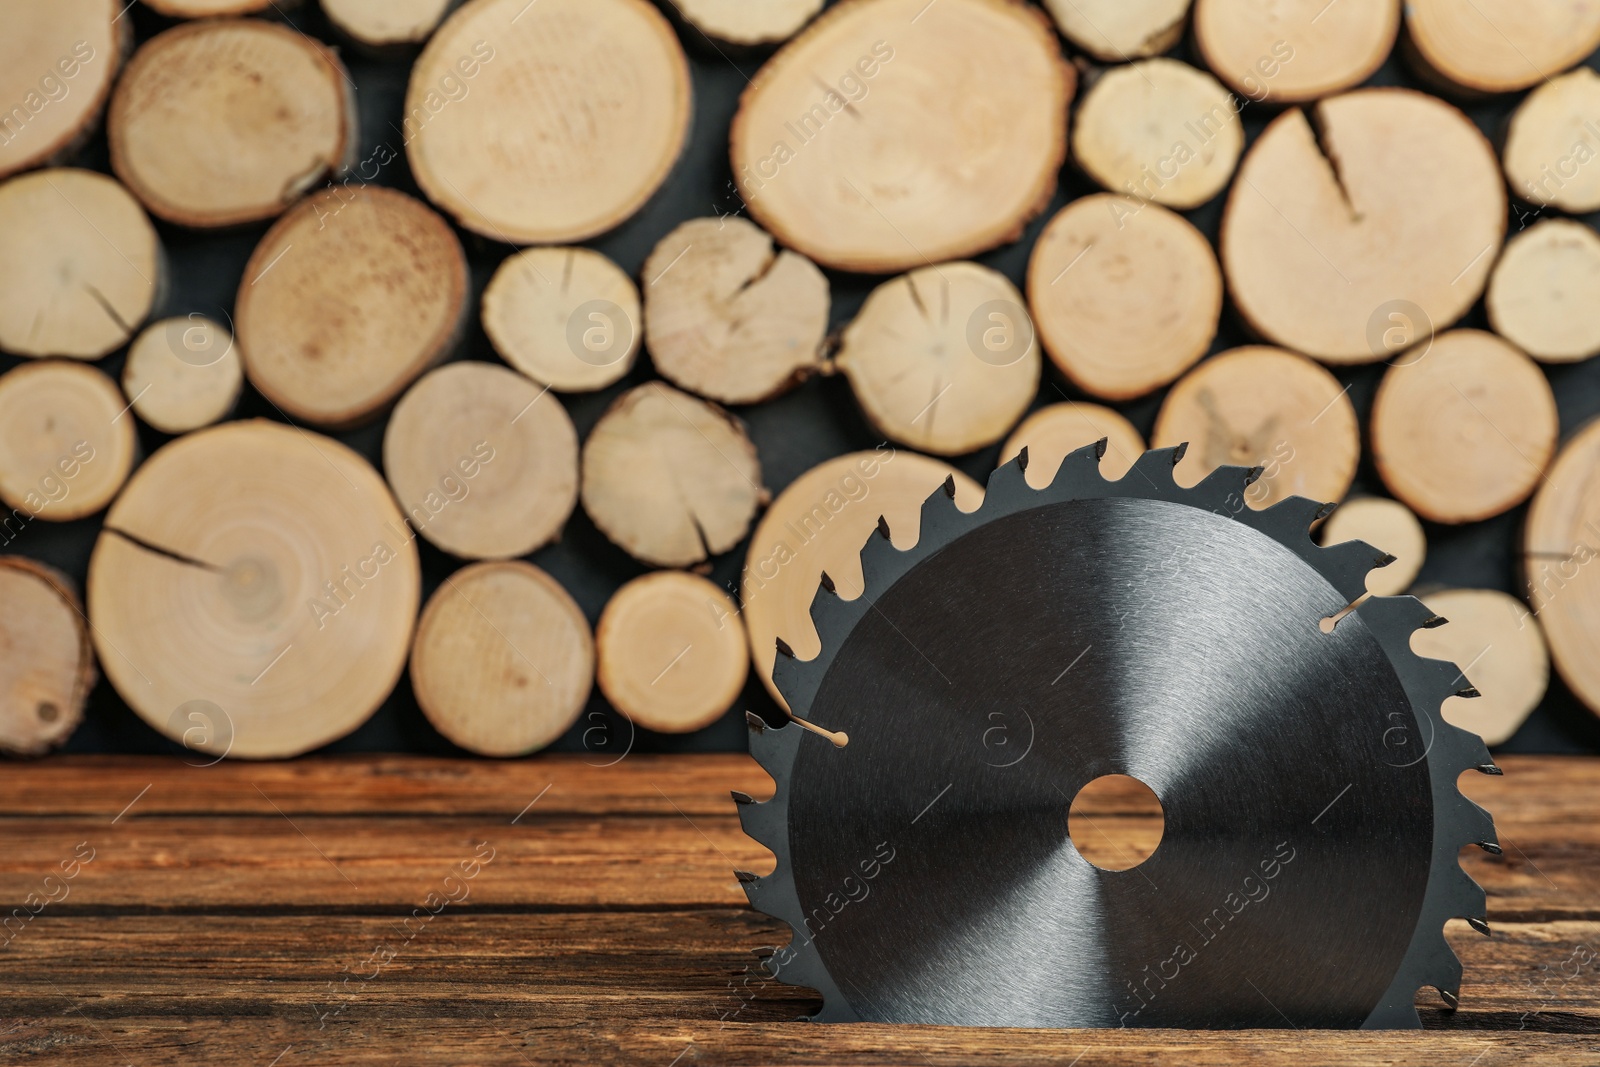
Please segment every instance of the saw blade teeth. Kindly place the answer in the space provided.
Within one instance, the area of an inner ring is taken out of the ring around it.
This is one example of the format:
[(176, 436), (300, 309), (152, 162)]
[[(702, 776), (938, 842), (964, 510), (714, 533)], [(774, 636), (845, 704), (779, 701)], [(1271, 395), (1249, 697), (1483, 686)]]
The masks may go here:
[(1119, 481), (1125, 483), (1137, 478), (1149, 488), (1154, 488), (1156, 499), (1171, 499), (1180, 491), (1173, 476), (1173, 470), (1187, 449), (1187, 442), (1174, 447), (1150, 449), (1137, 458), (1131, 468)]
[(1053, 499), (1071, 498), (1081, 495), (1092, 495), (1104, 487), (1107, 481), (1101, 470), (1101, 460), (1108, 445), (1108, 438), (1103, 438), (1096, 443), (1076, 449), (1066, 454), (1047, 488), (1049, 496)]
[(954, 485), (953, 476), (925, 498), (920, 509), (918, 543), (930, 538), (935, 541), (953, 536), (957, 529), (970, 521), (969, 515), (959, 509), (953, 493)]
[(1251, 514), (1256, 520), (1255, 525), (1264, 526), (1273, 531), (1278, 540), (1292, 547), (1298, 539), (1309, 541), (1311, 528), (1323, 514), (1322, 509), (1326, 506), (1307, 498), (1298, 496), (1288, 496), (1258, 511), (1252, 510)]
[(986, 497), (997, 490), (1008, 491), (1016, 487), (1032, 489), (1026, 483), (1026, 447), (1019, 454), (1010, 461), (1000, 465), (990, 472), (986, 480)]
[(1237, 513), (1247, 507), (1245, 490), (1258, 479), (1264, 468), (1247, 468), (1229, 465), (1224, 465), (1216, 468), (1204, 477), (1194, 489), (1217, 501), (1214, 511), (1220, 509), (1229, 514)]
[[(772, 669), (771, 680), (791, 709), (802, 713), (810, 707), (818, 683), (817, 672), (821, 665), (814, 660), (801, 660), (791, 654), (776, 656)], [(753, 749), (757, 740), (753, 736), (751, 744)], [(769, 729), (768, 734), (775, 732)]]

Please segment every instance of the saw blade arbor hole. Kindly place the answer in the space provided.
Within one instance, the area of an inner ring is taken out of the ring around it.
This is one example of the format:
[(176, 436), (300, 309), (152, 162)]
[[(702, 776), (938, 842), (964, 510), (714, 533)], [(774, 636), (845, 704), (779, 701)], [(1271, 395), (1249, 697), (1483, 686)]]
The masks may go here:
[(1160, 800), (1150, 787), (1136, 778), (1122, 774), (1107, 774), (1091, 780), (1073, 798), (1068, 814), (1068, 832), (1073, 844), (1084, 859), (1097, 868), (1109, 871), (1126, 871), (1141, 865), (1156, 851), (1164, 832), (1164, 813)]

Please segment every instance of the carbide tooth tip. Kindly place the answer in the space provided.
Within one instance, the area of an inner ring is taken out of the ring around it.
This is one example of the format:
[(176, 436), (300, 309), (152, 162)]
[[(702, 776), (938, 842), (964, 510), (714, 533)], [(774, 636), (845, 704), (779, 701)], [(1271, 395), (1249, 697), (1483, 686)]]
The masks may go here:
[(1246, 486), (1252, 485), (1264, 475), (1266, 467), (1258, 465), (1251, 468), (1246, 472), (1245, 479)]
[(1172, 456), (1172, 464), (1175, 466), (1183, 459), (1189, 446), (1188, 442), (1181, 442), (1171, 449)]
[(739, 882), (747, 884), (758, 881), (758, 876), (750, 872), (742, 870), (735, 869), (734, 873)]
[(1456, 1010), (1459, 1006), (1459, 995), (1454, 991), (1446, 989), (1440, 989), (1439, 992), (1447, 1008), (1452, 1011)]
[(792, 659), (796, 658), (792, 647), (780, 636), (775, 639), (775, 647), (777, 653), (787, 658)]
[(746, 711), (746, 721), (749, 728), (752, 732), (757, 734), (764, 733), (768, 726), (765, 720), (755, 712)]
[(885, 517), (880, 515), (878, 519), (876, 530), (879, 535), (886, 541), (891, 540), (891, 536), (890, 529)]
[(1338, 506), (1338, 501), (1323, 503), (1316, 512), (1314, 517), (1314, 521), (1319, 521), (1326, 518), (1336, 510)]
[(1441, 615), (1434, 615), (1421, 623), (1421, 628), (1430, 629), (1445, 625), (1449, 620)]
[(953, 474), (948, 474), (942, 485), (944, 491), (948, 499), (954, 500), (956, 495), (956, 484)]
[(836, 594), (837, 592), (834, 581), (825, 570), (820, 572), (819, 577), (820, 584), (825, 590), (831, 594)]
[(730, 790), (730, 794), (732, 798), (737, 804), (744, 805), (755, 804), (754, 800), (750, 795), (738, 790)]
[(1493, 935), (1486, 919), (1477, 917), (1467, 917), (1466, 920), (1472, 928), (1487, 937)]
[(1109, 447), (1109, 436), (1103, 436), (1094, 443), (1096, 461), (1103, 459)]
[(1396, 562), (1398, 557), (1392, 554), (1384, 553), (1375, 558), (1373, 566), (1376, 568), (1384, 568)]
[(1464, 698), (1477, 698), (1481, 696), (1481, 692), (1475, 687), (1470, 686), (1456, 691), (1454, 695)]
[(1482, 774), (1497, 776), (1503, 775), (1503, 770), (1493, 763), (1478, 765), (1476, 768)]
[(1492, 855), (1503, 855), (1503, 848), (1496, 843), (1488, 841), (1482, 841), (1477, 843), (1482, 850)]
[[(1020, 450), (1016, 458), (1016, 462), (1019, 470), (1025, 472), (1027, 468), (1029, 457), (1028, 447), (1025, 444)], [(953, 483), (953, 477), (947, 477), (947, 482)], [(953, 488), (951, 491), (953, 497)]]

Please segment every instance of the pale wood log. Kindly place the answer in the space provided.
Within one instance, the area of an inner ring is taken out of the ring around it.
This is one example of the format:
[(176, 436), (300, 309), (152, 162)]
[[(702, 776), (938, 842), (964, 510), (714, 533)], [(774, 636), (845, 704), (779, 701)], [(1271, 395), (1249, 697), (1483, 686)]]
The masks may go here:
[(671, 0), (673, 7), (684, 21), (713, 41), (737, 48), (757, 48), (775, 45), (792, 37), (824, 7), (824, 0)]
[(773, 501), (751, 538), (742, 575), (741, 602), (754, 670), (773, 698), (788, 707), (770, 680), (778, 638), (788, 643), (798, 657), (809, 660), (820, 651), (820, 642), (808, 610), (825, 572), (839, 596), (852, 600), (864, 591), (860, 553), (869, 536), (876, 536), (880, 517), (887, 523), (894, 544), (903, 550), (917, 543), (922, 504), (949, 479), (953, 479), (957, 507), (972, 512), (982, 500), (984, 490), (977, 482), (941, 461), (883, 444), (873, 451), (851, 453), (827, 460), (798, 477)]
[(1312, 100), (1358, 86), (1382, 65), (1395, 43), (1400, 23), (1400, 0), (1341, 0), (1333, 5), (1324, 0), (1196, 0), (1193, 17), (1196, 47), (1212, 71), (1231, 88), (1252, 101), (1293, 103)]
[(665, 15), (643, 0), (468, 0), (435, 32), (412, 69), (403, 122), (408, 159), (417, 182), (430, 199), (466, 229), (509, 244), (558, 243), (580, 240), (612, 229), (639, 209), (668, 175), (686, 138), (692, 100), (687, 60)]
[(261, 13), (276, 5), (287, 7), (297, 7), (300, 0), (143, 0), (144, 4), (161, 14), (172, 18), (195, 19), (223, 16), (236, 16)]
[(1097, 183), (1111, 191), (1181, 209), (1194, 208), (1212, 199), (1227, 186), (1243, 149), (1244, 139), (1238, 101), (1211, 75), (1174, 59), (1156, 58), (1108, 69), (1089, 83), (1077, 111), (1072, 136), (1074, 161)]
[(459, 337), (467, 311), (467, 263), (459, 240), (445, 220), (417, 200), (387, 187), (347, 185), (329, 188), (298, 205), (267, 232), (247, 263), (235, 304), (237, 338), (250, 382), (287, 416), (333, 428), (349, 427), (375, 416), (420, 374), (449, 354)]
[(1044, 0), (1044, 5), (1055, 20), (1063, 36), (1098, 60), (1109, 63), (1124, 62), (1165, 52), (1179, 40), (1187, 23), (1190, 0)]
[(1391, 492), (1424, 519), (1445, 523), (1473, 522), (1496, 515), (1523, 501), (1538, 484), (1556, 448), (1559, 427), (1555, 399), (1543, 372), (1518, 349), (1493, 334), (1476, 330), (1453, 330), (1435, 337), (1426, 353), (1394, 364), (1385, 374), (1374, 400), (1369, 424), (1374, 463)]
[(334, 52), (289, 26), (257, 19), (206, 19), (177, 26), (145, 42), (128, 63), (113, 94), (107, 120), (112, 169), (154, 215), (181, 225), (201, 228), (227, 226), (276, 217), (308, 191), (351, 166), (358, 144), (353, 82)]
[(1538, 207), (1550, 206), (1572, 213), (1588, 213), (1600, 206), (1600, 102), (1600, 74), (1587, 67), (1579, 67), (1536, 87), (1519, 105), (1507, 125), (1502, 152), (1503, 166), (1511, 191), (1521, 199)]
[(1154, 447), (1171, 447), (1187, 441), (1189, 448), (1176, 470), (1180, 484), (1193, 485), (1221, 464), (1263, 468), (1260, 478), (1245, 491), (1245, 504), (1262, 509), (1292, 494), (1328, 503), (1342, 500), (1354, 477), (1360, 453), (1360, 433), (1354, 409), (1341, 383), (1323, 367), (1295, 353), (1263, 346), (1248, 346), (1227, 351), (1201, 363), (1171, 389), (1158, 415), (1151, 442)]
[(1449, 622), (1413, 633), (1411, 647), (1420, 656), (1448, 661), (1461, 667), (1458, 687), (1474, 687), (1480, 695), (1474, 698), (1452, 696), (1445, 699), (1440, 712), (1448, 722), (1478, 734), (1488, 746), (1501, 745), (1512, 737), (1545, 695), (1549, 676), (1549, 658), (1538, 620), (1520, 600), (1500, 591), (1483, 589), (1448, 589), (1421, 596), (1427, 607)]
[[(1249, 326), (1273, 342), (1336, 364), (1374, 362), (1453, 324), (1480, 295), (1505, 232), (1507, 204), (1503, 180), (1488, 141), (1461, 112), (1434, 98), (1406, 89), (1376, 87), (1329, 98), (1314, 106), (1317, 127), (1297, 108), (1271, 122), (1246, 154), (1225, 209), (1220, 234), (1220, 256), (1234, 302)], [(1394, 329), (1396, 315), (1407, 321), (1406, 329)]]
[(758, 508), (767, 501), (758, 456), (742, 422), (719, 407), (697, 399), (656, 381), (635, 388), (617, 399), (591, 431), (583, 447), (581, 495), (585, 511), (607, 537), (637, 559), (660, 566), (690, 566), (733, 548), (744, 536)]
[(1600, 3), (1595, 0), (1473, 0), (1469, 4), (1450, 0), (1406, 0), (1407, 54), (1425, 74), (1449, 86), (1477, 93), (1496, 93), (1520, 90), (1548, 80), (1582, 60), (1600, 44)]
[(1037, 393), (1041, 361), (1034, 328), (1020, 294), (1004, 275), (973, 262), (955, 262), (922, 268), (877, 286), (843, 334), (832, 365), (846, 375), (867, 419), (888, 439), (940, 455), (960, 455), (1000, 440), (1018, 421)]
[(743, 690), (749, 667), (747, 643), (736, 605), (720, 588), (703, 577), (669, 570), (646, 574), (623, 585), (612, 597), (601, 614), (595, 633), (599, 686), (611, 704), (638, 726), (663, 733), (688, 733), (709, 726), (733, 705)]
[(48, 3), (11, 3), (5, 9), (5, 33), (0, 35), (0, 114), (0, 177), (59, 159), (86, 140), (98, 122), (131, 36), (131, 20), (120, 18), (125, 5), (117, 0), (52, 0)]
[(128, 342), (164, 290), (164, 263), (158, 235), (138, 203), (115, 179), (87, 170), (60, 167), (22, 175), (0, 185), (0, 349), (22, 356), (59, 356), (95, 360)]
[(1067, 454), (1105, 439), (1107, 447), (1100, 461), (1100, 472), (1108, 479), (1120, 479), (1145, 450), (1145, 441), (1137, 429), (1124, 417), (1110, 408), (1088, 403), (1060, 402), (1035, 410), (1013, 431), (1001, 448), (1000, 465), (1010, 461), (1025, 447), (1029, 450), (1025, 477), (1029, 485), (1042, 489), (1050, 484)]
[(198, 315), (165, 319), (146, 328), (130, 347), (122, 377), (123, 390), (134, 411), (150, 426), (167, 434), (181, 434), (221, 421), (232, 411), (242, 390), (243, 372), (238, 349), (231, 332), (221, 324)]
[(54, 569), (18, 556), (0, 556), (0, 676), (0, 752), (35, 757), (63, 744), (78, 726), (97, 673), (86, 619), (71, 581)]
[(1545, 219), (1510, 238), (1492, 273), (1484, 301), (1491, 327), (1539, 361), (1551, 363), (1579, 362), (1600, 352), (1600, 236), (1578, 220)]
[(409, 673), (420, 706), (434, 727), (453, 743), (481, 755), (504, 757), (527, 755), (555, 741), (576, 721), (588, 697), (594, 678), (594, 645), (587, 620), (573, 598), (546, 572), (522, 560), (476, 563), (447, 578), (430, 599), (418, 624)]
[(831, 268), (889, 274), (973, 254), (1020, 237), (1023, 225), (1049, 203), (1065, 151), (1066, 111), (1076, 81), (1042, 12), (1010, 0), (844, 0), (827, 11), (764, 65), (744, 93), (730, 132), (732, 166), (737, 187), (755, 219), (782, 243)]
[(1388, 498), (1372, 496), (1359, 496), (1345, 500), (1321, 526), (1318, 536), (1322, 545), (1329, 546), (1353, 540), (1360, 540), (1394, 557), (1394, 561), (1387, 566), (1370, 570), (1366, 578), (1367, 591), (1376, 596), (1393, 596), (1405, 593), (1418, 575), (1426, 556), (1426, 533), (1413, 512), (1402, 503)]
[(420, 43), (428, 38), (458, 0), (322, 0), (322, 7), (332, 25), (359, 45), (372, 49), (386, 50)]
[(822, 344), (828, 327), (829, 286), (821, 271), (804, 256), (789, 250), (775, 251), (771, 237), (743, 218), (699, 218), (682, 223), (658, 243), (643, 266), (646, 343), (657, 371), (680, 387), (726, 404), (747, 404), (767, 400), (786, 390), (820, 365)]
[(601, 389), (621, 379), (632, 369), (641, 345), (642, 317), (639, 293), (632, 280), (615, 263), (601, 253), (583, 247), (535, 247), (521, 251), (501, 262), (483, 294), (481, 316), (486, 334), (501, 357), (525, 375), (558, 391), (580, 392)]
[(416, 383), (397, 404), (385, 430), (383, 445), (384, 470), (395, 496), (414, 528), (439, 548), (466, 559), (502, 559), (525, 555), (558, 538), (577, 500), (579, 443), (572, 421), (556, 397), (508, 368), (465, 360), (434, 369)]
[(1600, 494), (1592, 489), (1600, 479), (1600, 421), (1591, 421), (1566, 442), (1542, 479), (1525, 519), (1522, 542), (1523, 566), (1529, 601), (1547, 640), (1552, 661), (1571, 691), (1592, 711), (1600, 716), (1600, 567), (1594, 564), (1600, 553)]
[(1215, 336), (1223, 302), (1223, 279), (1217, 259), (1204, 235), (1183, 217), (1160, 206), (1110, 194), (1094, 194), (1071, 202), (1052, 218), (1040, 234), (1029, 261), (1027, 284), (1029, 309), (1045, 349), (1055, 366), (1077, 387), (1094, 396), (1120, 401), (1139, 397), (1175, 379), (1203, 356)]
[(333, 439), (273, 422), (253, 420), (228, 423), (176, 438), (144, 463), (109, 513), (90, 559), (87, 596), (96, 647), (105, 675), (139, 716), (170, 738), (217, 757), (278, 758), (296, 755), (340, 738), (362, 724), (390, 693), (405, 664), (421, 590), (416, 544), (380, 475), (357, 454)]
[(0, 376), (0, 501), (13, 512), (7, 519), (26, 517), (68, 522), (103, 510), (123, 487), (139, 451), (135, 423), (115, 382), (99, 370), (76, 362), (50, 360), (23, 364)]

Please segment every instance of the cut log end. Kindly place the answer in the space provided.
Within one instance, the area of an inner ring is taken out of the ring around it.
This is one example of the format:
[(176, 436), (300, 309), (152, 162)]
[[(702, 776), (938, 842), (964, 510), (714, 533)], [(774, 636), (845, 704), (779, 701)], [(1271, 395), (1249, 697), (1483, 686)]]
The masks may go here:
[(331, 24), (357, 44), (370, 49), (386, 51), (420, 43), (427, 39), (457, 0), (321, 0), (321, 5)]
[(1021, 236), (1023, 224), (1048, 205), (1064, 155), (1067, 109), (1076, 81), (1043, 14), (1026, 5), (998, 0), (856, 0), (833, 6), (773, 56), (744, 93), (730, 133), (732, 167), (738, 190), (756, 220), (779, 241), (823, 265), (843, 270), (889, 273), (972, 255)]
[(198, 315), (166, 319), (148, 326), (130, 348), (121, 382), (131, 407), (144, 422), (165, 434), (183, 434), (223, 420), (235, 408), (243, 383), (242, 365), (233, 336), (223, 325)]
[(1520, 104), (1508, 123), (1502, 154), (1505, 176), (1514, 195), (1537, 207), (1551, 206), (1570, 213), (1585, 213), (1600, 209), (1600, 169), (1585, 165), (1600, 153), (1600, 134), (1595, 131), (1594, 115), (1600, 114), (1600, 74), (1585, 66), (1536, 87)]
[(126, 8), (114, 0), (55, 0), (49, 3), (11, 5), (6, 12), (6, 31), (0, 40), (0, 97), (7, 101), (4, 126), (0, 128), (0, 178), (63, 158), (88, 139), (99, 120), (131, 34), (130, 19), (121, 18)]
[(27, 357), (61, 356), (92, 361), (127, 343), (162, 293), (164, 264), (157, 233), (135, 199), (111, 177), (81, 169), (59, 168), (24, 174), (0, 185), (0, 278), (5, 278), (9, 297), (0, 304), (0, 349)]
[(1360, 85), (1385, 62), (1396, 40), (1400, 22), (1400, 0), (1344, 0), (1331, 6), (1326, 0), (1196, 0), (1193, 16), (1196, 46), (1207, 64), (1220, 79), (1241, 96), (1256, 102), (1295, 103), (1319, 98)]
[(923, 268), (880, 285), (869, 296), (855, 320), (844, 330), (834, 365), (846, 375), (867, 419), (888, 439), (940, 455), (960, 455), (1000, 440), (1021, 418), (1037, 392), (1041, 361), (1032, 321), (1017, 290), (1002, 274), (975, 263), (957, 262)]
[(97, 676), (86, 619), (70, 581), (52, 569), (20, 557), (0, 556), (0, 632), (0, 752), (35, 757), (63, 744), (82, 720), (85, 702)]
[(1566, 443), (1542, 481), (1527, 514), (1523, 531), (1523, 565), (1529, 602), (1543, 630), (1552, 660), (1570, 689), (1592, 711), (1600, 716), (1600, 568), (1595, 565), (1600, 545), (1594, 531), (1600, 527), (1600, 497), (1591, 487), (1600, 482), (1600, 423), (1589, 422)]
[(731, 707), (743, 690), (749, 664), (745, 634), (737, 606), (720, 588), (704, 578), (676, 571), (660, 571), (629, 581), (612, 596), (600, 618), (595, 634), (599, 685), (608, 700), (638, 726), (663, 733), (687, 733), (709, 726)]
[(33, 520), (70, 521), (104, 510), (122, 487), (135, 461), (138, 448), (135, 421), (114, 381), (98, 370), (75, 362), (44, 361), (24, 364), (0, 377), (0, 499), (10, 511), (8, 524)]
[(1223, 300), (1222, 274), (1208, 240), (1183, 217), (1160, 206), (1109, 194), (1094, 194), (1067, 205), (1044, 227), (1029, 261), (1027, 284), (1030, 311), (1046, 350), (1057, 368), (1076, 386), (1094, 396), (1120, 401), (1139, 397), (1175, 379), (1204, 355), (1216, 333)]
[(743, 538), (765, 497), (757, 453), (741, 422), (721, 409), (661, 383), (647, 383), (620, 396), (592, 430), (583, 448), (581, 496), (586, 512), (607, 537), (637, 559), (659, 566), (686, 567), (731, 549)]
[(1354, 408), (1336, 377), (1309, 359), (1283, 350), (1257, 345), (1226, 351), (1201, 363), (1171, 389), (1158, 415), (1152, 439), (1155, 448), (1190, 444), (1176, 471), (1181, 484), (1194, 484), (1219, 466), (1263, 467), (1262, 475), (1243, 492), (1246, 504), (1260, 509), (1291, 495), (1326, 501), (1342, 500), (1354, 477), (1360, 453), (1360, 433)]
[(594, 391), (616, 383), (632, 369), (641, 346), (642, 320), (639, 291), (622, 269), (601, 253), (582, 247), (529, 248), (506, 259), (496, 271), (482, 298), (482, 325), (497, 353), (516, 369), (536, 381), (565, 392)]
[(1538, 619), (1521, 601), (1503, 592), (1481, 589), (1449, 589), (1421, 597), (1428, 609), (1448, 620), (1444, 625), (1414, 633), (1411, 648), (1420, 656), (1448, 661), (1462, 669), (1459, 687), (1470, 686), (1480, 694), (1475, 698), (1448, 697), (1440, 709), (1446, 721), (1479, 735), (1489, 747), (1509, 741), (1544, 696), (1549, 678), (1549, 657)]
[(1070, 453), (1103, 440), (1107, 443), (1100, 462), (1101, 473), (1108, 479), (1120, 479), (1146, 449), (1144, 438), (1128, 420), (1112, 409), (1089, 403), (1063, 402), (1043, 407), (1029, 415), (1012, 433), (1001, 448), (1000, 465), (1008, 462), (1026, 448), (1028, 456), (1025, 475), (1029, 485), (1042, 489), (1052, 482), (1063, 460)]
[(399, 401), (384, 434), (384, 467), (390, 486), (412, 526), (437, 547), (466, 559), (503, 559), (525, 555), (557, 538), (577, 501), (579, 444), (573, 423), (556, 397), (511, 370), (478, 361), (450, 363), (427, 374)]
[(257, 19), (207, 19), (180, 25), (147, 41), (130, 60), (113, 94), (107, 120), (112, 168), (154, 215), (192, 228), (228, 226), (275, 217), (310, 189), (351, 165), (357, 142), (353, 83), (334, 52), (288, 26)]
[(923, 503), (949, 479), (953, 480), (955, 506), (974, 511), (984, 496), (979, 483), (944, 463), (910, 451), (898, 451), (885, 445), (874, 451), (852, 453), (830, 459), (801, 475), (774, 500), (750, 540), (742, 576), (741, 601), (752, 661), (757, 674), (775, 700), (787, 707), (770, 678), (780, 638), (801, 658), (814, 658), (821, 646), (808, 610), (826, 572), (838, 595), (849, 600), (861, 595), (863, 584), (860, 556), (864, 542), (876, 531), (892, 526), (895, 546), (906, 549), (917, 542)]
[(1245, 143), (1238, 102), (1213, 76), (1173, 59), (1157, 58), (1108, 69), (1089, 86), (1079, 106), (1072, 135), (1073, 157), (1089, 176), (1107, 190), (1186, 210), (1207, 202), (1227, 187)]
[(1406, 592), (1418, 574), (1426, 556), (1426, 537), (1421, 523), (1403, 503), (1383, 497), (1365, 496), (1346, 500), (1323, 524), (1320, 531), (1321, 544), (1329, 546), (1353, 540), (1362, 541), (1395, 558), (1390, 565), (1368, 571), (1366, 586), (1369, 592), (1378, 596), (1396, 596)]
[(413, 67), (405, 103), (406, 151), (416, 180), (427, 196), (466, 228), (494, 240), (520, 244), (554, 244), (581, 240), (612, 229), (641, 208), (669, 173), (685, 141), (691, 109), (691, 90), (687, 60), (667, 18), (645, 0), (475, 0), (456, 10), (434, 34)]
[(826, 278), (808, 259), (794, 252), (774, 250), (771, 238), (745, 219), (702, 218), (680, 224), (657, 245), (643, 267), (646, 337), (656, 370), (680, 387), (723, 403), (746, 404), (771, 399), (817, 367), (828, 324), (829, 290)]
[(430, 208), (402, 193), (381, 187), (348, 185), (326, 189), (290, 211), (265, 234), (247, 263), (236, 300), (236, 328), (246, 373), (254, 386), (288, 416), (332, 428), (346, 428), (378, 415), (414, 379), (453, 350), (465, 321), (468, 277), (464, 251), (452, 228)]
[(1187, 21), (1189, 0), (1044, 0), (1045, 6), (1056, 22), (1063, 36), (1101, 62), (1116, 63), (1157, 55), (1170, 49), (1181, 37)]
[(1424, 78), (1442, 86), (1472, 94), (1513, 92), (1548, 80), (1582, 60), (1600, 45), (1600, 5), (1562, 0), (1527, 0), (1523, 2), (1462, 5), (1454, 0), (1406, 0), (1405, 9), (1407, 56)]
[(1496, 331), (1541, 362), (1562, 363), (1579, 361), (1600, 353), (1600, 236), (1577, 220), (1546, 219), (1514, 236), (1506, 245), (1490, 279), (1485, 302), (1490, 323)]
[(1482, 330), (1454, 330), (1436, 337), (1426, 352), (1391, 367), (1384, 375), (1373, 404), (1369, 430), (1374, 461), (1390, 492), (1424, 518), (1443, 523), (1472, 522), (1500, 514), (1524, 500), (1536, 488), (1557, 445), (1558, 412), (1549, 383), (1538, 367), (1514, 346)]
[(476, 563), (448, 578), (429, 601), (418, 624), (410, 668), (413, 687), (422, 710), (436, 729), (454, 744), (481, 755), (507, 757), (529, 754), (554, 742), (575, 723), (589, 695), (594, 675), (594, 646), (587, 621), (576, 603), (547, 572), (522, 561)]
[(751, 49), (772, 46), (791, 38), (822, 9), (824, 0), (766, 0), (757, 4), (746, 0), (671, 0), (673, 6), (683, 20), (713, 42), (737, 48)]

